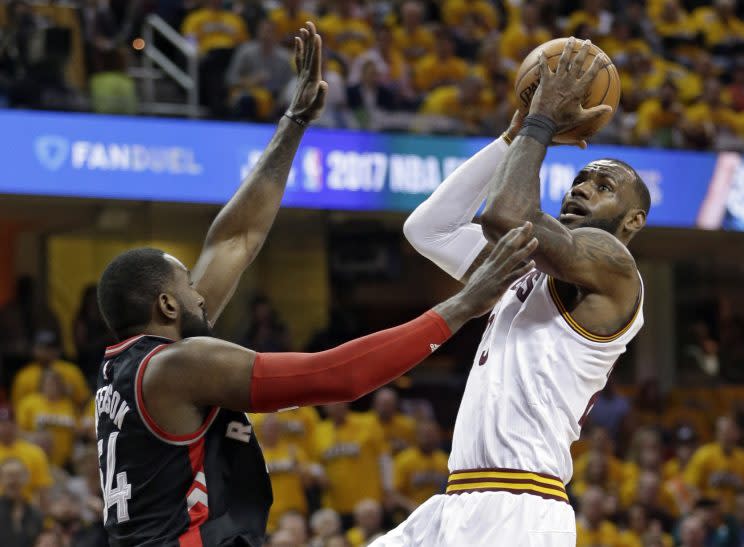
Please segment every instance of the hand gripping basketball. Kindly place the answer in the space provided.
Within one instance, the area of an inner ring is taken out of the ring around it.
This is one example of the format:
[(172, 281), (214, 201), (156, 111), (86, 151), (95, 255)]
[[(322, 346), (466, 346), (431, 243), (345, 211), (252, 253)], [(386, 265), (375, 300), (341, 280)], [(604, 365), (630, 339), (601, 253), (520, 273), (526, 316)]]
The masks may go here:
[(567, 40), (554, 73), (549, 67), (545, 52), (540, 52), (539, 59), (540, 83), (530, 104), (530, 114), (540, 114), (553, 120), (558, 125), (558, 133), (563, 133), (582, 125), (589, 124), (594, 120), (613, 111), (610, 105), (600, 105), (587, 109), (583, 108), (582, 103), (596, 75), (610, 61), (604, 54), (596, 56), (587, 71), (582, 70), (592, 43), (588, 40), (583, 42), (576, 54), (574, 50), (575, 39), (571, 38)]

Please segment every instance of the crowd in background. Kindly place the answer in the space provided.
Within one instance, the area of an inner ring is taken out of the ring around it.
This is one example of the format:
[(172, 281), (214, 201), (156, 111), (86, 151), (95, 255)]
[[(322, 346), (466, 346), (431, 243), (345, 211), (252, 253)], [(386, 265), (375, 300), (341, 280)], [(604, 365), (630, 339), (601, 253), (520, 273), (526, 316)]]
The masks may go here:
[[(689, 383), (665, 393), (653, 377), (637, 386), (615, 386), (612, 380), (596, 401), (580, 438), (572, 447), (574, 474), (567, 491), (577, 514), (578, 547), (744, 547), (744, 451), (739, 431), (744, 425), (744, 389), (717, 378), (718, 349), (712, 334), (697, 325), (698, 336), (686, 339), (679, 358), (691, 360)], [(0, 309), (0, 543), (4, 547), (83, 547), (105, 545), (92, 396), (103, 351), (112, 342), (96, 305), (94, 286), (85, 290), (72, 328), (75, 350), (66, 355), (58, 321), (31, 277), (19, 278), (15, 297)], [(393, 527), (429, 497), (443, 491), (448, 476), (447, 457), (453, 420), (443, 412), (444, 403), (435, 396), (425, 397), (404, 384), (383, 388), (360, 402), (252, 416), (254, 431), (260, 441), (273, 484), (274, 501), (269, 518), (267, 546), (359, 547)], [(248, 303), (249, 325), (232, 339), (261, 352), (294, 350), (289, 330), (269, 299), (259, 293)], [(332, 332), (350, 330), (337, 325), (316, 334), (305, 349), (320, 350), (341, 342)], [(460, 392), (449, 395), (459, 400)]]
[[(614, 121), (595, 138), (595, 142), (703, 149), (744, 149), (744, 5), (734, 0), (566, 0), (562, 1), (476, 0), (200, 0), (81, 0), (55, 3), (76, 8), (79, 17), (64, 29), (35, 12), (33, 5), (23, 1), (8, 2), (5, 28), (0, 32), (0, 99), (10, 106), (136, 114), (142, 107), (133, 70), (141, 65), (142, 23), (147, 14), (156, 13), (186, 38), (199, 59), (200, 95), (204, 115), (215, 118), (272, 122), (286, 109), (293, 84), (292, 37), (307, 19), (315, 22), (325, 41), (324, 78), (331, 84), (325, 114), (318, 124), (332, 127), (476, 135), (496, 135), (506, 126), (516, 106), (514, 76), (527, 53), (550, 38), (572, 35), (592, 40), (611, 56), (621, 75), (622, 101)], [(81, 34), (87, 78), (82, 85), (74, 86), (64, 76), (69, 57), (70, 32)], [(167, 44), (157, 44), (177, 65), (184, 66), (182, 53)]]

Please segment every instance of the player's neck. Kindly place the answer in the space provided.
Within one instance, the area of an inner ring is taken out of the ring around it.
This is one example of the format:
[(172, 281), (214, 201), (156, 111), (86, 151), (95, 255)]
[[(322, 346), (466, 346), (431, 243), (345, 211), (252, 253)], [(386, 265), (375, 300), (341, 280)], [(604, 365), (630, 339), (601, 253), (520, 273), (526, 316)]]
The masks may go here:
[(177, 326), (172, 324), (166, 325), (152, 322), (141, 330), (142, 334), (170, 339), (170, 340), (177, 341), (182, 339), (182, 337)]

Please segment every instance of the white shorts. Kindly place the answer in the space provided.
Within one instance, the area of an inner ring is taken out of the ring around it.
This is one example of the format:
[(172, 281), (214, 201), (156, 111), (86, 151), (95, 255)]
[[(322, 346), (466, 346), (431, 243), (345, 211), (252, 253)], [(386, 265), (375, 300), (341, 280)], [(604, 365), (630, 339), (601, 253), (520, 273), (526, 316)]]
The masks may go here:
[(370, 544), (370, 547), (459, 547), (485, 546), (494, 547), (576, 547), (575, 515), (571, 506), (567, 503), (543, 498), (529, 494), (513, 494), (505, 492), (469, 492), (456, 495), (436, 495), (421, 505), (399, 526)]

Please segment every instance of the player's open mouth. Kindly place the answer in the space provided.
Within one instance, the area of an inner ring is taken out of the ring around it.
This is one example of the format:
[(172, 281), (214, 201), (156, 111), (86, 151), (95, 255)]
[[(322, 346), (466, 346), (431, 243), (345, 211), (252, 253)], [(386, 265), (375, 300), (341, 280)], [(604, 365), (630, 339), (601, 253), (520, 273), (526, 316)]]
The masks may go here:
[(588, 210), (583, 206), (576, 202), (573, 201), (565, 203), (561, 211), (560, 217), (562, 218), (569, 219), (583, 217), (588, 214)]

